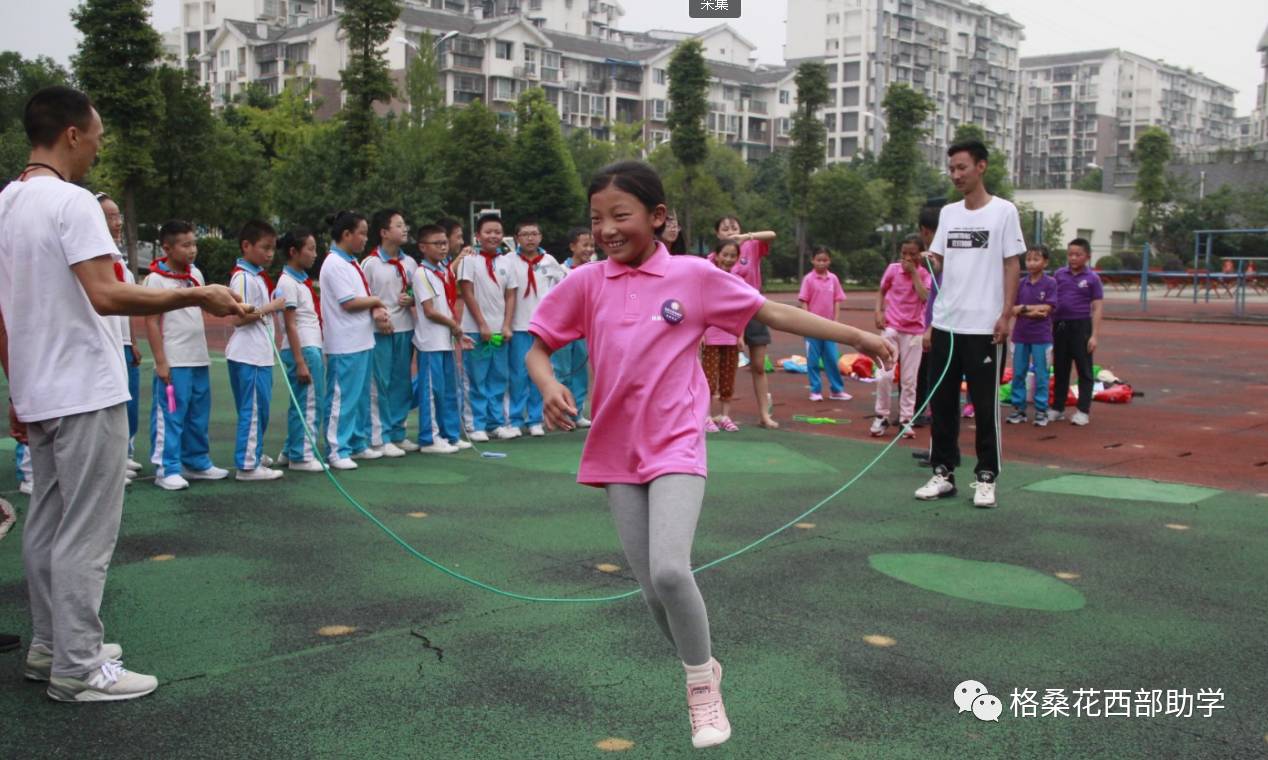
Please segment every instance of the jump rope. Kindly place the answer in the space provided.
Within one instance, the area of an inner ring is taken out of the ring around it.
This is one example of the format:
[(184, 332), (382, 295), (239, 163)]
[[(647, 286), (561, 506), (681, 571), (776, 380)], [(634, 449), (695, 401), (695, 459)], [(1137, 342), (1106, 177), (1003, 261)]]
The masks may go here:
[[(642, 593), (639, 588), (613, 595), (589, 597), (554, 597), (525, 594), (503, 589), (459, 572), (434, 559), (416, 548), (378, 518), (348, 492), (335, 475), (324, 458), (317, 456), (323, 471), (338, 492), (352, 507), (410, 555), (451, 578), (499, 596), (525, 602), (556, 604), (593, 604), (620, 601)], [(844, 492), (865, 475), (898, 444), (902, 434), (902, 428), (869, 463), (837, 489), (808, 509), (779, 527), (742, 547), (693, 569), (692, 573), (697, 574), (748, 553), (807, 518)], [(292, 406), (299, 412), (305, 436), (315, 453), (320, 450), (286, 373), (282, 374)], [(948, 359), (937, 380), (931, 387), (926, 398), (913, 416), (923, 414), (937, 389), (944, 380), (952, 363), (955, 333), (949, 331)], [(506, 454), (499, 452), (486, 452), (477, 447), (466, 435), (464, 426), (464, 436), (482, 458), (505, 458)], [(935, 282), (935, 296), (939, 290), (931, 264), (924, 262)], [(272, 349), (279, 363), (285, 365), (275, 343)], [(430, 399), (420, 399), (420, 403), (429, 403)]]

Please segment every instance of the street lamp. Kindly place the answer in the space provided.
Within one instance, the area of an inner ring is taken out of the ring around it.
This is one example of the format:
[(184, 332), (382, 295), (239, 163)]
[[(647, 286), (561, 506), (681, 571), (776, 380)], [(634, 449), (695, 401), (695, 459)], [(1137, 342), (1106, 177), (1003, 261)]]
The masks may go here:
[[(459, 35), (458, 31), (448, 31), (433, 42), (433, 50), (438, 49), (440, 45), (446, 41)], [(393, 41), (414, 49), (417, 52), (419, 52), (419, 46), (404, 36), (393, 37)]]

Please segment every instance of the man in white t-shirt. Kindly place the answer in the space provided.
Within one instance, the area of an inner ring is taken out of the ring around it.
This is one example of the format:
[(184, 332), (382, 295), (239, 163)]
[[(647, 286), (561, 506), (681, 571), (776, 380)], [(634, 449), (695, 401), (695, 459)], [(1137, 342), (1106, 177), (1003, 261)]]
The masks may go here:
[(48, 696), (58, 701), (79, 702), (132, 699), (155, 690), (157, 679), (123, 669), (121, 646), (104, 643), (100, 610), (106, 575), (121, 521), (128, 431), (125, 406), (130, 394), (118, 334), (105, 315), (146, 315), (196, 305), (223, 317), (248, 313), (227, 288), (215, 286), (167, 290), (148, 289), (118, 281), (114, 271), (115, 246), (98, 203), (90, 192), (71, 183), (83, 179), (95, 159), (103, 131), (101, 120), (84, 93), (57, 85), (38, 91), (25, 105), (24, 126), (32, 147), (28, 165), (0, 194), (0, 311), (6, 320), (8, 337), (0, 352), (10, 372), (10, 395), (19, 420), (27, 423), (36, 484), (23, 532), (23, 553), (34, 631), (23, 674), (30, 680), (49, 681)]
[(1027, 251), (1016, 208), (1011, 202), (988, 194), (982, 180), (988, 161), (988, 149), (978, 140), (953, 144), (948, 151), (950, 176), (964, 200), (943, 207), (930, 251), (941, 261), (942, 281), (933, 307), (931, 361), (934, 374), (944, 378), (930, 399), (932, 446), (929, 460), (935, 472), (930, 480), (914, 493), (918, 499), (931, 500), (955, 495), (954, 469), (959, 465), (959, 379), (964, 376), (976, 414), (976, 475), (974, 505), (987, 508), (996, 506), (995, 487), (1000, 468), (998, 397), (1000, 368), (1004, 360), (1011, 312), (1019, 283), (1020, 258)]

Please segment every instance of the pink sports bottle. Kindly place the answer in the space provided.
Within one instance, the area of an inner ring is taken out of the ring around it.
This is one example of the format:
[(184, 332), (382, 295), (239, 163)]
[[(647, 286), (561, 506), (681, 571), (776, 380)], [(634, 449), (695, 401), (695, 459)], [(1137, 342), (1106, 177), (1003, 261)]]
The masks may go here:
[(169, 384), (166, 386), (167, 404), (169, 413), (176, 413), (176, 397), (174, 385)]

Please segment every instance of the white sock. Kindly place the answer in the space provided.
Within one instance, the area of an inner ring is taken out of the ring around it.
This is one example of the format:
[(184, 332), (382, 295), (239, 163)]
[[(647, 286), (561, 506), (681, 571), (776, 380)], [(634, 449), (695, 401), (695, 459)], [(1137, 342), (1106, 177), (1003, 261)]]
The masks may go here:
[(695, 666), (684, 664), (688, 686), (694, 685), (709, 684), (713, 676), (713, 663), (712, 659), (704, 664)]

